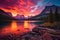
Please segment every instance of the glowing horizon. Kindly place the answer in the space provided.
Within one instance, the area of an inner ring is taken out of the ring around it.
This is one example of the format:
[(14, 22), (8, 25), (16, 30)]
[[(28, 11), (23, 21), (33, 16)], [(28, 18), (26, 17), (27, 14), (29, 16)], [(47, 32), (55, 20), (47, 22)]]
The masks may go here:
[(1, 9), (7, 12), (11, 12), (13, 16), (16, 16), (17, 14), (21, 15), (20, 14), (25, 16), (38, 15), (40, 12), (41, 14), (41, 12), (44, 8), (45, 6), (53, 4), (58, 5), (60, 6), (60, 2), (55, 0), (54, 1), (52, 0), (3, 0), (5, 1), (0, 0), (0, 9)]

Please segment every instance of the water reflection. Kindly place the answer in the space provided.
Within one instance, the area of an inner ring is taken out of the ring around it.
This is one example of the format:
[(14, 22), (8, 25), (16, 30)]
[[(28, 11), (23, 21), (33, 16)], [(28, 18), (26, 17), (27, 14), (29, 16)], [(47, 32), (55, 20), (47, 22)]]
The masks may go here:
[(5, 22), (7, 21), (0, 21), (0, 29), (2, 29), (2, 28), (11, 24), (11, 21)]
[[(60, 36), (58, 35), (60, 35), (60, 31), (58, 30), (48, 28), (45, 26), (40, 26), (42, 22), (38, 21), (14, 21), (10, 22), (12, 21), (8, 22), (10, 21), (4, 21), (6, 22), (1, 22), (0, 27), (0, 40), (5, 40), (6, 39), (7, 40), (11, 39), (9, 40), (15, 40), (13, 39), (19, 40), (17, 39), (22, 40), (31, 40), (29, 39), (34, 40), (50, 40), (48, 39), (52, 40), (56, 39), (56, 40), (60, 40)], [(1, 24), (2, 24), (2, 25), (1, 26)], [(2, 28), (1, 29), (1, 27), (2, 27)], [(46, 28), (45, 29), (45, 27), (46, 27)], [(26, 32), (27, 32), (27, 33), (26, 34)], [(22, 34), (24, 35), (21, 35)], [(58, 37), (59, 38), (57, 38), (57, 37)], [(3, 39), (1, 39), (1, 38), (2, 38)]]
[(17, 25), (16, 21), (12, 21), (11, 26), (11, 31), (17, 31)]
[(1, 33), (0, 34), (8, 34), (12, 33), (21, 34), (25, 32), (32, 31), (32, 30), (36, 25), (30, 22), (34, 22), (32, 21), (12, 21), (11, 23), (6, 26), (4, 26), (1, 30), (0, 28)]
[(28, 29), (29, 23), (28, 25), (28, 21), (24, 21), (24, 28), (27, 29)]

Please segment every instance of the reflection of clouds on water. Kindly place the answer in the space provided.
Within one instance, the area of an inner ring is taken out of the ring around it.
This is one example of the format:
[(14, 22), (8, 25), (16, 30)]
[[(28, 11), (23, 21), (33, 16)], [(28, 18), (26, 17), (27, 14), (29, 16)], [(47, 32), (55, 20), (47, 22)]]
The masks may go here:
[(11, 26), (11, 30), (13, 31), (17, 31), (17, 25), (16, 21), (12, 21)]
[(5, 34), (14, 33), (18, 34), (30, 31), (36, 26), (34, 24), (29, 22), (30, 21), (12, 21), (10, 25), (6, 26), (3, 27), (2, 30), (0, 29), (1, 30), (1, 34)]
[[(57, 39), (58, 40), (60, 38), (60, 30), (50, 29), (51, 28), (43, 27), (43, 26), (39, 26), (39, 24), (34, 24), (36, 21), (22, 21), (20, 22), (20, 21), (12, 21), (11, 24), (5, 27), (4, 27), (2, 29), (0, 29), (1, 31), (0, 31), (0, 35), (1, 35), (0, 38), (1, 38), (1, 36), (3, 36), (2, 38), (5, 38), (6, 39), (8, 38), (9, 39), (10, 38), (12, 40), (13, 37), (14, 39), (18, 40), (19, 39), (19, 40), (23, 40), (24, 39), (24, 40), (29, 40), (30, 39), (30, 40), (48, 40), (49, 39), (49, 40)], [(4, 34), (7, 34), (4, 36)], [(38, 22), (37, 22), (38, 23)], [(2, 34), (2, 35), (1, 34)], [(5, 37), (6, 36), (6, 37)]]

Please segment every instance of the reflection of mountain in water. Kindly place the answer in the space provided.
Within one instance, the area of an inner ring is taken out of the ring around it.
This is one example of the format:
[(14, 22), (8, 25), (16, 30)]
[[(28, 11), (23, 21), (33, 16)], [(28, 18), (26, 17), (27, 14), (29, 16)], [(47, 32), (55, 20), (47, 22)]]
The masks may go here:
[(6, 26), (10, 25), (11, 21), (0, 21), (0, 29)]
[[(22, 40), (56, 40), (54, 39), (59, 40), (60, 38), (60, 31), (58, 30), (53, 29), (42, 26), (38, 25), (40, 24), (42, 24), (36, 21), (23, 21), (25, 22), (21, 21), (12, 21), (11, 25), (8, 26), (3, 28), (3, 30), (1, 32), (0, 36), (0, 40), (6, 40), (4, 39), (9, 40), (13, 40), (14, 37), (15, 40), (19, 40), (17, 39)], [(4, 23), (5, 24), (3, 21), (2, 24)], [(7, 25), (10, 23), (6, 24)], [(39, 24), (34, 24), (37, 23)], [(28, 28), (28, 29), (27, 30), (27, 28)], [(6, 29), (8, 30), (5, 30)], [(16, 31), (16, 29), (17, 29), (17, 30)], [(32, 30), (31, 31), (31, 29), (32, 29)], [(26, 32), (27, 31), (29, 32)], [(15, 32), (16, 32), (16, 33), (15, 34)], [(21, 33), (22, 33), (22, 34), (21, 35)]]

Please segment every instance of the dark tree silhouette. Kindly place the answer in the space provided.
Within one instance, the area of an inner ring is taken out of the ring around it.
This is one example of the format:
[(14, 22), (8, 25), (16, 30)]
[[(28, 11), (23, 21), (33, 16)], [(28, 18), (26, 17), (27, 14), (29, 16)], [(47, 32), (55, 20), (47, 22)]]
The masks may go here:
[(49, 12), (48, 22), (53, 23), (53, 15), (51, 7), (50, 10), (50, 14)]
[(54, 13), (55, 19), (55, 21), (59, 21), (59, 19), (58, 8), (55, 9), (55, 15)]

